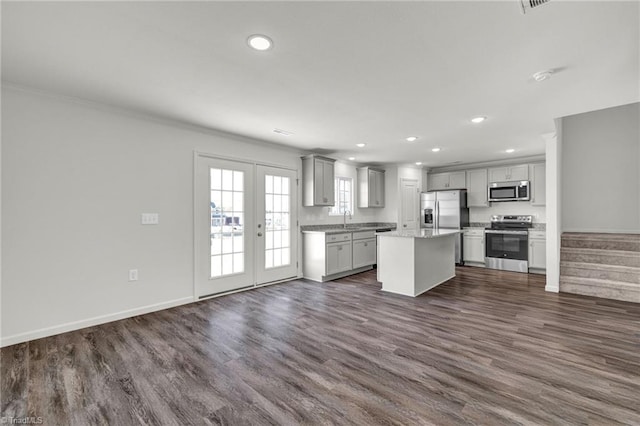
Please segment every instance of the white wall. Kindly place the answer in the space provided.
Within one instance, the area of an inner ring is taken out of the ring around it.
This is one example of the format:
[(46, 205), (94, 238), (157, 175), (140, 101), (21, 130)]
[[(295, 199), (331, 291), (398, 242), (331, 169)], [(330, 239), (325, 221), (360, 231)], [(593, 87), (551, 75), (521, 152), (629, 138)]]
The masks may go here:
[[(256, 144), (248, 139), (145, 119), (109, 109), (4, 87), (2, 93), (2, 345), (14, 343), (85, 326), (193, 300), (193, 150), (224, 156), (248, 159), (300, 169), (300, 155), (297, 151)], [(141, 212), (160, 213), (159, 226), (140, 226)], [(128, 283), (128, 269), (139, 269), (140, 281)]]
[(562, 221), (562, 232), (625, 232), (640, 233), (640, 104), (636, 103), (562, 118), (561, 188)]
[(547, 217), (546, 234), (546, 283), (545, 287), (546, 291), (559, 292), (560, 264), (561, 215), (561, 190), (560, 171), (562, 138), (562, 123), (560, 119), (554, 120), (556, 129), (555, 133), (542, 135), (545, 141), (546, 163), (545, 171), (546, 173), (546, 210)]
[[(329, 216), (330, 207), (301, 207), (300, 212), (300, 225), (321, 224), (342, 224), (344, 219), (343, 216)], [(359, 208), (355, 207), (352, 212), (352, 219), (347, 219), (347, 223), (378, 222), (385, 213), (384, 211), (390, 209), (389, 204), (386, 204), (384, 208)], [(340, 161), (336, 161), (334, 170), (336, 177), (347, 177), (352, 179), (354, 194), (354, 205), (357, 206), (357, 167), (353, 164)], [(388, 174), (385, 172), (385, 180), (386, 186), (388, 181)]]
[[(377, 220), (383, 222), (387, 222), (399, 224), (401, 222), (400, 213), (400, 192), (401, 179), (405, 178), (417, 180), (419, 189), (421, 190), (423, 179), (421, 169), (407, 166), (388, 166), (385, 170), (385, 209), (373, 209), (378, 211)], [(416, 217), (420, 213), (416, 210)]]
[(385, 168), (385, 208), (381, 210), (379, 220), (383, 222), (398, 223), (398, 208), (399, 204), (398, 185), (398, 168), (393, 166)]

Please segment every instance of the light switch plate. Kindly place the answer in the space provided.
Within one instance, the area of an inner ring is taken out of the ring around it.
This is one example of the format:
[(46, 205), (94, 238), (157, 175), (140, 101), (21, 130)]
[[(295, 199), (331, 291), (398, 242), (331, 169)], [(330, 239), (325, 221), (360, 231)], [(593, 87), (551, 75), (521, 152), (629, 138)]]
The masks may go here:
[(159, 214), (157, 213), (142, 213), (141, 216), (141, 224), (144, 225), (155, 225), (159, 224)]
[(138, 270), (136, 269), (131, 269), (133, 270), (129, 270), (129, 281), (137, 281), (138, 279)]

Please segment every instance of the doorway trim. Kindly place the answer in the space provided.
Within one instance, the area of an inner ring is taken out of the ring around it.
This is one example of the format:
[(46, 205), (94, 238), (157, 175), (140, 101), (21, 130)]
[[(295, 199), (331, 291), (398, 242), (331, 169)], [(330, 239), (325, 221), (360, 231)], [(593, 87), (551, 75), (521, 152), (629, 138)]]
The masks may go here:
[(300, 270), (300, 237), (299, 226), (300, 202), (296, 203), (295, 207), (290, 210), (295, 213), (295, 234), (297, 249), (295, 254), (296, 260), (296, 277), (258, 284), (254, 275), (253, 280), (253, 284), (244, 287), (202, 297), (198, 297), (197, 288), (197, 271), (196, 267), (197, 263), (197, 205), (197, 170), (199, 158), (204, 158), (227, 161), (233, 161), (246, 164), (251, 165), (255, 168), (259, 166), (278, 168), (294, 172), (296, 177), (296, 183), (295, 188), (298, 200), (301, 200), (301, 187), (299, 183), (300, 178), (299, 173), (299, 167), (294, 168), (280, 164), (265, 162), (261, 162), (245, 158), (215, 154), (209, 152), (194, 150), (192, 161), (192, 252), (192, 300), (195, 302), (209, 299), (262, 287), (278, 284), (302, 277)]
[(419, 210), (420, 208), (420, 188), (418, 179), (410, 178), (404, 178), (404, 177), (400, 179), (399, 185), (399, 200), (398, 223), (398, 229), (403, 229), (405, 224), (404, 220), (406, 211), (405, 213), (404, 192), (404, 187), (405, 183), (415, 184), (416, 189), (416, 193), (413, 200), (416, 208), (413, 212), (415, 216), (414, 220), (416, 221), (416, 229), (420, 228)]

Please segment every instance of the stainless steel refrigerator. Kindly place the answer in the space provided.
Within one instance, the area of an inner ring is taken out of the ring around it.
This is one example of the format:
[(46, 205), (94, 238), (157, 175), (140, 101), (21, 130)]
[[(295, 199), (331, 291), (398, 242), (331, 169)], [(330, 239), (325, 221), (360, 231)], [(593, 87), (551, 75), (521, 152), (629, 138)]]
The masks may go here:
[[(452, 190), (450, 191), (434, 191), (421, 194), (421, 227), (425, 228), (462, 230), (463, 227), (469, 226), (469, 211), (467, 207), (467, 190)], [(463, 243), (462, 234), (458, 234), (456, 238), (456, 247), (455, 260), (456, 264), (463, 265)]]

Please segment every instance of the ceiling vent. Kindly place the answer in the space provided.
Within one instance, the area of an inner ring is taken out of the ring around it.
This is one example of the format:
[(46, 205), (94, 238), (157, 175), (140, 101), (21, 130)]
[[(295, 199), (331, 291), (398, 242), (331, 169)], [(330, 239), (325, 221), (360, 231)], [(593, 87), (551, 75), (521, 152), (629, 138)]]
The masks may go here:
[(526, 14), (527, 10), (535, 8), (544, 5), (544, 4), (549, 2), (551, 0), (519, 0), (521, 5), (523, 14)]

